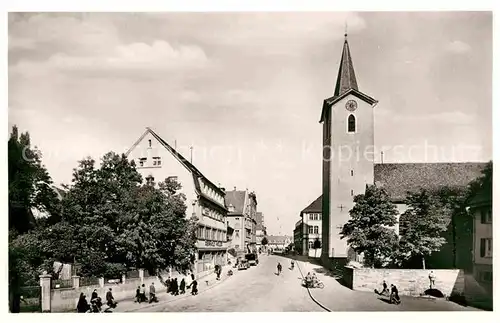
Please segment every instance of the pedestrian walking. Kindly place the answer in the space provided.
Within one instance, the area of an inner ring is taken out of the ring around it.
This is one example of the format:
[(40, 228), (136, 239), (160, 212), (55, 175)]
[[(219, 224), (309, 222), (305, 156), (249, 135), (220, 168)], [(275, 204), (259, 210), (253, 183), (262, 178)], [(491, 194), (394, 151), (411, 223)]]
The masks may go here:
[(429, 275), (430, 287), (430, 289), (434, 289), (435, 287), (435, 278), (436, 278), (434, 273), (433, 272), (432, 270)]
[(109, 288), (108, 292), (106, 293), (106, 297), (107, 305), (111, 308), (115, 308), (117, 303), (114, 299), (114, 298), (112, 294), (112, 288)]
[(282, 269), (282, 265), (278, 262), (277, 268), (278, 274), (279, 276), (281, 273)]
[(143, 302), (147, 301), (146, 295), (146, 291), (145, 284), (142, 284), (140, 290), (140, 294), (141, 302)]
[(142, 287), (138, 286), (136, 290), (135, 301), (133, 302), (141, 303), (141, 299), (140, 288)]
[(197, 295), (198, 293), (198, 287), (197, 289), (198, 282), (196, 280), (193, 280), (192, 284), (191, 282), (191, 294), (193, 295)]
[(171, 277), (169, 276), (166, 281), (166, 291), (167, 293), (171, 292), (171, 288), (172, 282)]
[(152, 282), (150, 286), (149, 297), (150, 295), (149, 303), (155, 302), (159, 302), (158, 301), (156, 297), (154, 282)]
[(175, 296), (179, 295), (179, 287), (177, 278), (174, 278), (173, 283), (173, 287), (172, 294)]
[(86, 299), (86, 295), (83, 293), (81, 293), (79, 299), (77, 306), (77, 312), (80, 313), (86, 313), (90, 308), (90, 307)]
[(183, 278), (180, 283), (180, 294), (185, 294), (186, 283), (184, 278)]

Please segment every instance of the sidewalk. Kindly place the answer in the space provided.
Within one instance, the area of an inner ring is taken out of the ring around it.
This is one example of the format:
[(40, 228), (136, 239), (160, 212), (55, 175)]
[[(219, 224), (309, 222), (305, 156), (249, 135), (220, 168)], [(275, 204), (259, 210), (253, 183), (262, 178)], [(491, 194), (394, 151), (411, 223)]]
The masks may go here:
[[(165, 291), (159, 292), (157, 293), (158, 303), (136, 303), (132, 294), (130, 299), (123, 300), (118, 302), (118, 307), (112, 311), (115, 312), (132, 312), (145, 309), (163, 305), (169, 303), (173, 302), (190, 297), (197, 297), (190, 294), (192, 289), (186, 289), (186, 293), (175, 296)], [(214, 272), (197, 280), (198, 282), (198, 295), (218, 285), (228, 279), (234, 276), (238, 271), (229, 267), (231, 266), (225, 265), (222, 270), (221, 279), (218, 281)], [(233, 276), (226, 276), (229, 269), (233, 270)]]
[(468, 307), (464, 307), (452, 302), (441, 299), (426, 299), (407, 296), (401, 296), (402, 301), (400, 305), (393, 305), (378, 298), (374, 293), (357, 291), (352, 290), (340, 284), (330, 272), (321, 266), (304, 261), (297, 261), (304, 276), (309, 272), (315, 273), (319, 280), (323, 282), (325, 286), (324, 289), (314, 288), (310, 289), (311, 296), (332, 311), (474, 311), (478, 309)]

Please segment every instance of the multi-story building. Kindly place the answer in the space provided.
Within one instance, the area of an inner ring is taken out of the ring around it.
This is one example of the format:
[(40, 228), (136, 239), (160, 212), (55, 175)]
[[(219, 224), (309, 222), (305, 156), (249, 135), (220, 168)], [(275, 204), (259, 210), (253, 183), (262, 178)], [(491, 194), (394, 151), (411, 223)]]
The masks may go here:
[(257, 212), (256, 215), (256, 246), (258, 250), (262, 250), (262, 240), (267, 234), (266, 230), (267, 230), (264, 224), (264, 218), (262, 212)]
[(472, 199), (469, 212), (473, 215), (473, 274), (475, 279), (491, 294), (493, 289), (493, 263), (493, 235), (492, 212), (492, 198), (490, 194), (485, 194), (479, 195)]
[(187, 216), (198, 218), (197, 239), (196, 244), (198, 251), (194, 256), (195, 260), (193, 271), (199, 277), (211, 273), (215, 265), (225, 265), (227, 260), (227, 226), (226, 222), (227, 210), (224, 203), (225, 192), (202, 174), (197, 168), (150, 128), (146, 128), (146, 130), (132, 146), (126, 154), (129, 160), (135, 161), (137, 170), (142, 176), (144, 180), (155, 183), (163, 181), (168, 178), (174, 179), (182, 186), (180, 190), (186, 197)]
[(301, 255), (303, 254), (303, 248), (302, 241), (304, 233), (302, 219), (301, 219), (295, 224), (294, 233), (294, 237), (293, 241), (294, 243), (294, 248), (297, 253)]
[(234, 230), (231, 242), (230, 243), (230, 247), (235, 249), (238, 254), (244, 253), (255, 252), (257, 251), (256, 244), (256, 229), (257, 203), (256, 194), (247, 190), (243, 191), (239, 191), (234, 187), (233, 191), (227, 191), (225, 197), (225, 205), (229, 211), (227, 215), (228, 223)]
[(302, 210), (300, 214), (301, 221), (302, 226), (300, 231), (302, 235), (300, 240), (302, 244), (301, 247), (302, 255), (307, 255), (310, 257), (315, 257), (319, 258), (321, 255), (321, 250), (318, 248), (314, 248), (316, 239), (321, 243), (322, 239), (322, 196), (320, 196), (308, 206)]

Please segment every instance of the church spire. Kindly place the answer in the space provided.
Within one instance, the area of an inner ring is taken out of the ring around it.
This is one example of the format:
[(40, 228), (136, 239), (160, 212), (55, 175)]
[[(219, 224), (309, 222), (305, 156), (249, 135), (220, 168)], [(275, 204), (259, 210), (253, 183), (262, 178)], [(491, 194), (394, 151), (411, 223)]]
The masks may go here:
[(344, 45), (336, 83), (334, 94), (334, 96), (339, 96), (348, 90), (353, 89), (358, 90), (358, 88), (351, 57), (348, 43), (347, 38), (347, 28), (346, 26)]

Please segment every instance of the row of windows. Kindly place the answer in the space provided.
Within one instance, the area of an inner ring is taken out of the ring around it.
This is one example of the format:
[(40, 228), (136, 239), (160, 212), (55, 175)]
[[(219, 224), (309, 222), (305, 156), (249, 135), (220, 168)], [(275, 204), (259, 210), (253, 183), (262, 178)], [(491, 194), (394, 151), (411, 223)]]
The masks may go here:
[(224, 218), (223, 214), (217, 211), (211, 209), (207, 207), (204, 207), (202, 212), (203, 216), (207, 216), (208, 217), (219, 221), (223, 221), (224, 219)]
[(222, 204), (224, 204), (224, 200), (221, 194), (218, 194), (213, 188), (209, 187), (210, 186), (206, 184), (201, 181), (202, 192), (207, 195), (212, 199)]
[(155, 166), (161, 166), (162, 163), (161, 158), (162, 157), (157, 156), (156, 157), (152, 157), (152, 164), (149, 164), (148, 159), (147, 157), (142, 157), (138, 159), (138, 163), (140, 167)]
[(492, 242), (492, 238), (482, 238), (480, 241), (480, 257), (492, 257), (493, 252), (492, 251), (493, 244)]
[(319, 226), (308, 226), (308, 233), (311, 234), (318, 234), (319, 232)]
[(197, 229), (196, 235), (197, 239), (204, 240), (220, 241), (225, 242), (227, 239), (226, 235), (226, 231), (225, 231), (218, 229), (203, 226), (199, 226)]
[(313, 249), (313, 241), (309, 241), (308, 244), (309, 249)]
[(321, 214), (309, 214), (309, 220), (321, 220)]

